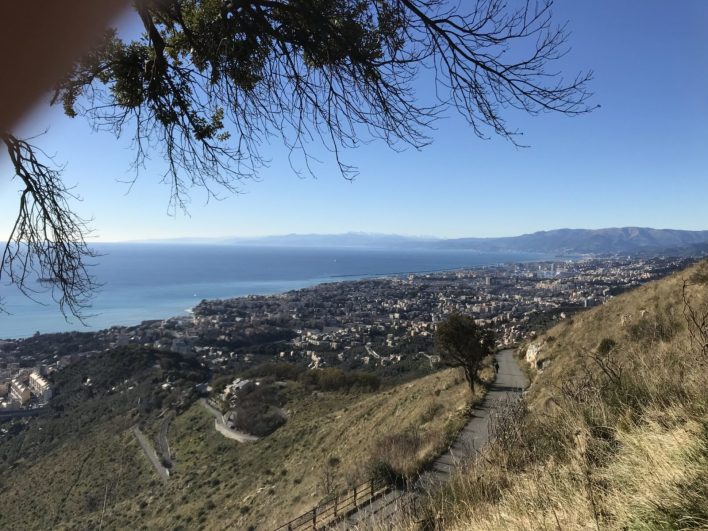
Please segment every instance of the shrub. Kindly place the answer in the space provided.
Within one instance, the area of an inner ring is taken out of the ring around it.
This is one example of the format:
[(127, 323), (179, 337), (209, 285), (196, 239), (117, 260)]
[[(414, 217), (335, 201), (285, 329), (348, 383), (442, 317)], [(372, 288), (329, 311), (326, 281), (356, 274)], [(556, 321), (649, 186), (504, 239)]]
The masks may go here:
[(364, 373), (353, 373), (349, 376), (353, 379), (353, 383), (350, 389), (353, 390), (358, 389), (367, 392), (372, 392), (377, 391), (380, 387), (380, 378), (374, 374)]
[[(420, 419), (420, 424), (425, 424), (433, 420), (437, 416), (440, 411), (444, 410), (444, 406), (438, 401), (432, 401), (428, 406), (423, 412)], [(436, 396), (439, 395), (439, 390), (436, 391)]]
[(597, 348), (598, 354), (603, 355), (607, 355), (616, 347), (617, 343), (613, 339), (609, 338), (603, 338)]
[(302, 383), (323, 391), (352, 391), (357, 390), (371, 392), (380, 389), (380, 378), (373, 374), (358, 372), (346, 372), (338, 368), (325, 368), (323, 369), (314, 369), (304, 373), (299, 377)]
[(637, 342), (646, 341), (658, 341), (667, 342), (671, 340), (681, 328), (681, 323), (668, 311), (657, 310), (654, 316), (647, 315), (641, 317), (639, 321), (631, 325), (628, 329), (628, 333), (630, 340)]
[(275, 380), (288, 380), (295, 381), (307, 370), (304, 366), (286, 362), (282, 362), (268, 361), (260, 364), (246, 372), (245, 376), (249, 378), (254, 378), (258, 377), (263, 378), (271, 377)]
[(388, 482), (397, 485), (405, 482), (417, 472), (421, 464), (418, 459), (418, 455), (424, 443), (422, 436), (417, 430), (408, 430), (404, 432), (387, 435), (378, 440), (373, 449), (370, 468), (372, 477), (383, 479)]
[(235, 409), (236, 418), (234, 424), (237, 429), (261, 437), (268, 435), (272, 433), (286, 422), (286, 418), (282, 414), (279, 409), (266, 403), (249, 401), (244, 403), (240, 403)]
[(388, 484), (398, 484), (405, 481), (405, 478), (400, 475), (391, 465), (391, 464), (384, 461), (374, 461), (370, 468), (370, 477), (375, 480), (381, 480)]

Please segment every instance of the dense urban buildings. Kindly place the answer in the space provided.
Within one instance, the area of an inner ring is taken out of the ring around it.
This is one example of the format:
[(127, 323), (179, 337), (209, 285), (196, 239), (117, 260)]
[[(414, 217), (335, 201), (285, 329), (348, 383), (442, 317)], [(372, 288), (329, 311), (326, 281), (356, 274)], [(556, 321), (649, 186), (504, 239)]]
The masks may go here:
[(494, 328), (499, 346), (515, 345), (532, 335), (538, 329), (586, 308), (601, 304), (621, 292), (685, 267), (690, 259), (657, 257), (647, 259), (615, 258), (533, 263), (518, 263), (470, 269), (329, 283), (272, 296), (250, 296), (226, 300), (203, 301), (188, 315), (161, 320), (146, 321), (136, 326), (116, 327), (93, 333), (40, 335), (22, 340), (0, 341), (0, 399), (3, 408), (31, 407), (47, 402), (52, 396), (51, 375), (81, 358), (104, 349), (132, 344), (149, 346), (198, 358), (216, 373), (238, 370), (263, 361), (278, 359), (305, 364), (311, 368), (338, 366), (344, 368), (373, 369), (403, 364), (436, 362), (434, 334), (438, 322), (455, 312), (473, 316), (479, 324)]

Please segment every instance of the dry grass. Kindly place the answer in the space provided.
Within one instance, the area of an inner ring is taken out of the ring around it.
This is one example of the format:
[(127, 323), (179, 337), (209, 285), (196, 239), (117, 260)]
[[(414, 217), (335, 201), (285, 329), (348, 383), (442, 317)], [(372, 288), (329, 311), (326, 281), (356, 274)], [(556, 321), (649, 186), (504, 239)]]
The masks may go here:
[[(616, 443), (619, 451), (602, 466), (589, 465), (587, 449), (580, 440), (576, 441), (574, 456), (561, 462), (550, 460), (530, 466), (521, 473), (508, 477), (510, 470), (488, 463), (481, 464), (456, 478), (454, 486), (446, 492), (444, 499), (432, 500), (438, 511), (428, 517), (428, 521), (440, 529), (460, 530), (479, 529), (492, 530), (565, 529), (694, 529), (708, 526), (706, 491), (708, 463), (703, 428), (700, 422), (685, 419), (683, 410), (661, 413), (662, 422), (649, 422), (618, 433)], [(676, 423), (673, 427), (666, 426), (666, 422)]]
[(682, 298), (682, 285), (685, 280), (689, 282), (688, 294), (695, 307), (705, 307), (708, 301), (708, 262), (705, 261), (667, 278), (649, 283), (614, 299), (606, 304), (576, 315), (571, 319), (562, 322), (549, 330), (538, 339), (544, 345), (538, 357), (539, 362), (546, 361), (549, 365), (542, 378), (535, 379), (529, 391), (529, 404), (531, 408), (543, 407), (555, 394), (556, 386), (552, 383), (569, 378), (582, 378), (584, 369), (576, 360), (585, 353), (595, 350), (603, 339), (607, 338), (621, 344), (654, 342), (654, 346), (672, 342), (675, 337), (677, 341), (689, 341)]
[[(288, 422), (274, 433), (252, 444), (239, 444), (225, 439), (213, 431), (213, 419), (197, 406), (176, 419), (170, 433), (170, 444), (175, 456), (173, 475), (163, 496), (150, 498), (149, 506), (141, 514), (140, 523), (150, 529), (198, 528), (211, 529), (271, 529), (310, 509), (329, 493), (366, 480), (381, 455), (376, 454), (382, 439), (411, 433), (416, 429), (424, 443), (397, 465), (404, 470), (412, 470), (424, 462), (462, 425), (470, 398), (469, 392), (457, 371), (447, 370), (375, 394), (305, 393), (293, 389), (287, 407)], [(147, 498), (146, 493), (140, 493), (139, 499)]]
[[(525, 404), (509, 410), (500, 424), (497, 438), (480, 460), (455, 476), (446, 487), (429, 498), (417, 516), (399, 524), (400, 529), (490, 530), (507, 529), (601, 530), (612, 529), (653, 530), (708, 529), (708, 358), (692, 338), (683, 313), (682, 278), (693, 279), (690, 294), (693, 307), (708, 309), (708, 261), (682, 273), (624, 295), (603, 307), (575, 318), (574, 324), (561, 324), (546, 334), (554, 337), (544, 354), (552, 364), (536, 378)], [(640, 315), (645, 310), (642, 322), (635, 327), (621, 326), (615, 319), (622, 314)], [(605, 336), (616, 341), (610, 352), (599, 352), (597, 347)]]
[[(0, 481), (0, 529), (97, 529), (101, 521), (104, 529), (271, 529), (310, 509), (327, 495), (327, 490), (338, 490), (365, 479), (375, 463), (385, 457), (379, 454), (382, 439), (416, 433), (420, 439), (414, 454), (398, 455), (394, 466), (408, 472), (426, 462), (464, 422), (471, 396), (461, 375), (455, 370), (447, 370), (376, 393), (311, 392), (295, 383), (282, 392), (289, 393), (286, 408), (288, 422), (274, 433), (252, 444), (241, 444), (224, 438), (215, 431), (213, 418), (197, 404), (173, 420), (168, 436), (174, 464), (169, 482), (161, 483), (132, 436), (109, 422), (96, 424), (95, 429), (19, 468), (10, 470)], [(331, 472), (325, 483), (324, 470)]]
[(708, 527), (708, 509), (706, 496), (708, 487), (708, 450), (704, 432), (705, 426), (693, 419), (687, 419), (681, 407), (667, 411), (650, 411), (644, 424), (629, 431), (618, 433), (619, 452), (601, 475), (599, 481), (607, 481), (610, 487), (604, 497), (603, 503), (609, 507), (618, 528), (646, 529), (676, 525), (684, 527)]
[[(182, 461), (182, 470), (188, 475), (190, 470), (204, 470), (213, 475), (219, 475), (218, 469), (226, 465), (233, 471), (231, 477), (220, 475), (220, 489), (209, 493), (217, 508), (204, 523), (207, 528), (218, 528), (225, 522), (232, 522), (231, 529), (246, 529), (251, 525), (261, 529), (273, 528), (310, 509), (332, 491), (342, 490), (366, 480), (380, 457), (377, 452), (383, 438), (409, 433), (416, 429), (427, 442), (419, 447), (416, 456), (409, 455), (399, 466), (407, 470), (430, 458), (429, 454), (445, 443), (447, 434), (456, 431), (463, 423), (470, 396), (457, 371), (448, 370), (372, 395), (355, 396), (321, 393), (296, 398), (288, 403), (288, 423), (270, 436), (252, 445), (231, 446), (216, 467), (208, 462), (215, 450), (203, 444), (213, 437), (211, 431), (188, 432), (186, 425), (176, 426), (175, 446), (178, 456), (190, 451), (190, 458)], [(195, 513), (192, 508), (185, 507), (184, 516)], [(160, 519), (157, 524), (161, 526), (169, 522)], [(329, 466), (335, 457), (336, 467)], [(228, 465), (232, 459), (235, 466)]]

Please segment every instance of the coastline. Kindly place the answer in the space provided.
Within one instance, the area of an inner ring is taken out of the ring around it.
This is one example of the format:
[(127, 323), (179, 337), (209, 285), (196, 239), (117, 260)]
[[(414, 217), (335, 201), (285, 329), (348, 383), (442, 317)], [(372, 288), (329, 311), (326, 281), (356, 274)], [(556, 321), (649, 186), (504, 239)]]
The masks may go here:
[[(88, 309), (87, 327), (75, 319), (64, 321), (55, 302), (48, 300), (41, 305), (20, 297), (2, 296), (11, 315), (0, 315), (0, 338), (19, 339), (30, 337), (36, 333), (93, 332), (117, 326), (135, 326), (143, 321), (191, 315), (196, 305), (203, 300), (224, 300), (252, 295), (261, 296), (278, 295), (323, 284), (355, 281), (369, 279), (441, 273), (499, 266), (503, 264), (536, 262), (554, 258), (543, 255), (446, 252), (403, 253), (393, 250), (382, 256), (381, 251), (326, 249), (275, 250), (271, 248), (262, 256), (236, 256), (240, 261), (232, 274), (213, 262), (205, 264), (199, 255), (183, 254), (181, 262), (196, 262), (180, 278), (192, 279), (191, 284), (164, 277), (162, 267), (167, 270), (167, 276), (177, 277), (178, 270), (171, 270), (177, 261), (172, 255), (166, 257), (156, 256), (154, 264), (150, 252), (143, 252), (134, 263), (126, 261), (124, 256), (117, 256), (119, 274), (105, 266), (109, 278), (103, 291), (98, 293), (92, 307)], [(143, 267), (153, 270), (143, 275)], [(204, 283), (203, 277), (216, 279)], [(385, 270), (390, 261), (391, 270)], [(140, 251), (150, 249), (143, 246)], [(96, 275), (102, 278), (100, 270)]]

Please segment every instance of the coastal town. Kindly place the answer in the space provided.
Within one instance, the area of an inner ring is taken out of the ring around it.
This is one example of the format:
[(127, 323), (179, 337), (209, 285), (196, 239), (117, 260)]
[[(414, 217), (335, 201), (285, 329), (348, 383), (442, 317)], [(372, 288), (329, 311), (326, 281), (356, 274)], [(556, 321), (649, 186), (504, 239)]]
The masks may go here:
[(436, 362), (434, 335), (437, 323), (454, 312), (472, 315), (480, 325), (494, 328), (499, 348), (516, 345), (555, 321), (569, 318), (573, 313), (602, 303), (626, 290), (686, 267), (691, 259), (657, 257), (637, 260), (627, 257), (510, 264), (460, 270), (335, 282), (271, 296), (254, 296), (200, 302), (189, 315), (142, 322), (136, 326), (114, 327), (97, 332), (36, 335), (30, 338), (0, 341), (0, 409), (37, 408), (52, 398), (51, 375), (82, 358), (109, 348), (131, 345), (147, 346), (196, 358), (215, 373), (231, 374), (265, 361), (282, 360), (305, 365), (309, 368), (338, 367), (345, 369), (394, 371)]

